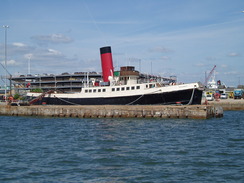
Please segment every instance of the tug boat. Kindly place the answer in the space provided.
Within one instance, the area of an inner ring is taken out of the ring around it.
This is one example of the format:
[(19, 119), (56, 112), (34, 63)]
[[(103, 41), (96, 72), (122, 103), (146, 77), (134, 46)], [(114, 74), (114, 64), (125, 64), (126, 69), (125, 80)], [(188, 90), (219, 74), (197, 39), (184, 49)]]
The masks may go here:
[(204, 87), (200, 82), (186, 84), (170, 85), (165, 85), (161, 83), (153, 81), (149, 82), (143, 82), (140, 80), (139, 73), (133, 66), (129, 66), (121, 67), (119, 71), (114, 72), (112, 57), (111, 46), (100, 48), (103, 78), (103, 82), (95, 81), (92, 86), (83, 87), (79, 93), (58, 93), (54, 91), (49, 91), (41, 94), (32, 92), (27, 93), (27, 96), (30, 101), (30, 104), (64, 105), (151, 105), (156, 104), (169, 105), (176, 104), (185, 105), (201, 104), (202, 94)]

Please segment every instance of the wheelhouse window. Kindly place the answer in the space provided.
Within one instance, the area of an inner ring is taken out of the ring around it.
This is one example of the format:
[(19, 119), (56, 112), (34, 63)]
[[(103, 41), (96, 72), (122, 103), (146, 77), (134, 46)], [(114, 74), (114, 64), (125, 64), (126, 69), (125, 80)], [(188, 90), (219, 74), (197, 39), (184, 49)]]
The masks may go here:
[(155, 86), (155, 84), (150, 84), (149, 86), (150, 88), (154, 88)]

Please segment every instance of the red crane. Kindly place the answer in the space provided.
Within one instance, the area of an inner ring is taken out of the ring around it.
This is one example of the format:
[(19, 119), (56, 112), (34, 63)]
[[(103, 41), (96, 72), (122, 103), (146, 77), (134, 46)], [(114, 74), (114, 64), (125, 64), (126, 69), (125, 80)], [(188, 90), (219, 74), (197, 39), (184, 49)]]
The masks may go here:
[(214, 66), (210, 72), (206, 78), (205, 76), (205, 83), (204, 83), (206, 87), (207, 85), (207, 83), (212, 75), (214, 70), (216, 67), (216, 65), (214, 65)]

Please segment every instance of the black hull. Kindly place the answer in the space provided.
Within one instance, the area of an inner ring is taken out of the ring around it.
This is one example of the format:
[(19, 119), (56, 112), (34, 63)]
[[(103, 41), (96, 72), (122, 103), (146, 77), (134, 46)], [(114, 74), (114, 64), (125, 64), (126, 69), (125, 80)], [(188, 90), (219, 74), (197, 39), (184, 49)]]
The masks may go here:
[(39, 104), (56, 105), (150, 105), (155, 104), (170, 105), (179, 103), (182, 104), (187, 104), (191, 105), (196, 104), (201, 104), (202, 95), (202, 91), (197, 89), (188, 89), (190, 90), (185, 90), (156, 94), (144, 95), (132, 96), (122, 97), (100, 98), (61, 98), (45, 97), (33, 104), (41, 105)]

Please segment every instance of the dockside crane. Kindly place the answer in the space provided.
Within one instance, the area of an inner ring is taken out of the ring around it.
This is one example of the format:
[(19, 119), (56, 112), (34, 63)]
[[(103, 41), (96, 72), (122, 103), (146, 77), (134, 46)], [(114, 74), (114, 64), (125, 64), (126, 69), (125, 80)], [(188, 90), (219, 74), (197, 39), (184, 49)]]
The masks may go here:
[(216, 65), (214, 65), (214, 66), (210, 72), (206, 78), (205, 76), (205, 83), (204, 84), (206, 88), (208, 82), (214, 71), (216, 67)]

